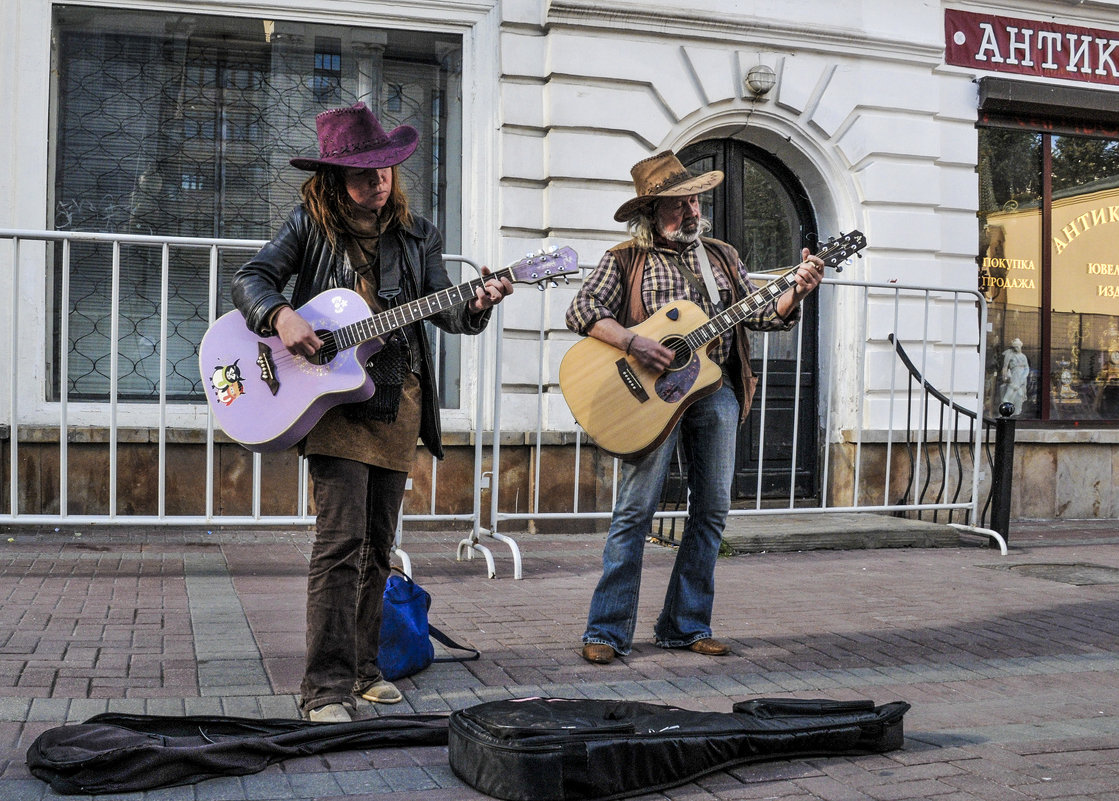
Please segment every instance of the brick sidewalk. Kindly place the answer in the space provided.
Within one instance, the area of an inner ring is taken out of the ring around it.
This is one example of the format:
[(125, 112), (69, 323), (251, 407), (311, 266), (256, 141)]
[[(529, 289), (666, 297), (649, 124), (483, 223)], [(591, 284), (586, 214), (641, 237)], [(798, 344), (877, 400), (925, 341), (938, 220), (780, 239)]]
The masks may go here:
[[(648, 546), (636, 646), (632, 656), (605, 667), (590, 666), (576, 655), (589, 599), (598, 574), (603, 535), (520, 535), (524, 578), (514, 582), (508, 548), (490, 540), (500, 578), (486, 580), (484, 559), (455, 561), (455, 533), (405, 533), (415, 578), (433, 594), (432, 622), (483, 651), (477, 662), (440, 664), (399, 683), (406, 700), (390, 713), (448, 711), (486, 700), (531, 695), (647, 700), (722, 712), (744, 698), (776, 695), (909, 701), (905, 749), (883, 756), (782, 761), (751, 765), (644, 799), (976, 799), (1117, 799), (1119, 790), (1119, 532), (1114, 521), (1014, 526), (1009, 555), (970, 543), (961, 547), (749, 554), (719, 560), (714, 632), (734, 646), (734, 656), (717, 658), (655, 648), (650, 633), (675, 554), (663, 546)], [(305, 571), (311, 536), (306, 532), (100, 531), (7, 532), (0, 540), (0, 800), (57, 798), (26, 771), (25, 749), (41, 731), (104, 711), (294, 717), (302, 660)], [(484, 798), (451, 775), (444, 747), (345, 752), (284, 762), (257, 775), (108, 798), (186, 800), (378, 798), (393, 801)]]

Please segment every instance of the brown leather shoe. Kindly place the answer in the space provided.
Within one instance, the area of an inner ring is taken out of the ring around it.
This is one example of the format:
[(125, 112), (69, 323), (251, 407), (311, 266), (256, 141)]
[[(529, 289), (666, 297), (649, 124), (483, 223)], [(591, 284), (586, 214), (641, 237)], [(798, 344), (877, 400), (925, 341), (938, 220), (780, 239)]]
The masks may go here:
[(720, 656), (728, 655), (731, 649), (725, 644), (717, 640), (710, 638), (705, 638), (692, 643), (687, 648), (692, 651), (703, 655)]
[(614, 650), (611, 646), (599, 643), (585, 643), (582, 648), (581, 654), (584, 659), (592, 663), (599, 664), (608, 664), (615, 658), (616, 654)]

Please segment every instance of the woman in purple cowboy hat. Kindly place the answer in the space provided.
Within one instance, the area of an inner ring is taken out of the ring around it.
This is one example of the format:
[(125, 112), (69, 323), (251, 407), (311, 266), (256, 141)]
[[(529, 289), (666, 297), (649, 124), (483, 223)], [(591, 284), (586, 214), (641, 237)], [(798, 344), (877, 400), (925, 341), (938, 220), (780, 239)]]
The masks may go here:
[[(434, 360), (423, 325), (416, 323), (398, 331), (366, 364), (378, 390), (367, 402), (332, 407), (300, 445), (313, 480), (317, 519), (308, 580), (306, 669), (301, 686), (301, 710), (312, 721), (339, 722), (352, 719), (358, 697), (377, 703), (397, 703), (403, 695), (381, 675), (377, 661), (382, 602), (398, 513), (419, 437), (436, 458), (442, 457)], [(417, 148), (418, 133), (405, 124), (386, 134), (375, 115), (362, 103), (317, 114), (318, 158), (291, 158), (292, 166), (314, 172), (301, 186), (301, 202), (271, 241), (234, 275), (233, 300), (252, 330), (262, 336), (278, 335), (292, 353), (311, 357), (323, 344), (311, 326), (294, 310), (321, 292), (338, 286), (356, 290), (376, 313), (452, 286), (442, 260), (442, 239), (435, 225), (412, 212), (397, 169)], [(476, 334), (486, 328), (492, 307), (513, 290), (509, 280), (490, 279), (466, 302), (428, 318), (446, 332)], [(282, 292), (294, 275), (290, 301)]]

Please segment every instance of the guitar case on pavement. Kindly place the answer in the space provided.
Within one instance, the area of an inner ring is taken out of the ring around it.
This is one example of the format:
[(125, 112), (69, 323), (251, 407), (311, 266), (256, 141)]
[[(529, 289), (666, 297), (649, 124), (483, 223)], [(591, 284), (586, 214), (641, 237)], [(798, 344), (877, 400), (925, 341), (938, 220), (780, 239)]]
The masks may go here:
[(256, 719), (222, 716), (169, 716), (103, 713), (81, 723), (58, 726), (41, 733), (28, 749), (26, 760), (31, 773), (60, 794), (89, 794), (122, 793), (196, 783), (211, 777), (251, 775), (285, 759), (340, 750), (417, 745), (444, 745), (447, 740), (447, 715), (423, 714), (388, 716), (330, 724), (290, 719)]
[(449, 758), (453, 773), (476, 790), (506, 801), (602, 801), (647, 793), (686, 783), (706, 773), (760, 760), (794, 757), (883, 753), (903, 745), (903, 717), (910, 705), (901, 701), (875, 706), (872, 701), (762, 699), (736, 703), (730, 713), (694, 711), (643, 702), (530, 698), (485, 703), (451, 713), (449, 727)]
[(159, 716), (108, 713), (43, 731), (28, 748), (26, 759), (30, 772), (60, 794), (96, 794), (130, 792), (195, 783), (209, 778), (254, 774), (284, 759), (349, 749), (449, 745), (450, 766), (458, 777), (480, 792), (511, 801), (570, 801), (623, 798), (686, 783), (706, 773), (754, 761), (802, 756), (883, 753), (903, 746), (902, 718), (910, 705), (898, 701), (877, 707), (870, 701), (784, 700), (764, 699), (737, 703), (731, 713), (701, 712), (642, 702), (530, 698), (484, 703), (452, 713), (379, 716), (335, 725), (286, 719), (255, 719), (220, 716)]

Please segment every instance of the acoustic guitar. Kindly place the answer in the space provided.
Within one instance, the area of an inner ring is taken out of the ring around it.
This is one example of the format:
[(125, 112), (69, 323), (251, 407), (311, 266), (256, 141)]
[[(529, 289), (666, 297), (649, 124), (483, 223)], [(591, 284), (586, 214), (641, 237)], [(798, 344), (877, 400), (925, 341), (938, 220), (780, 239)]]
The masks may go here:
[(219, 426), (233, 439), (254, 452), (280, 451), (299, 442), (332, 406), (366, 400), (374, 394), (375, 386), (364, 367), (369, 358), (383, 347), (386, 334), (473, 299), (478, 288), (491, 277), (518, 283), (541, 283), (578, 271), (577, 254), (569, 246), (531, 255), (492, 273), (373, 315), (363, 298), (352, 290), (341, 288), (324, 291), (296, 310), (312, 326), (325, 345), (311, 358), (290, 354), (278, 336), (260, 337), (248, 329), (241, 312), (234, 310), (217, 319), (203, 337), (199, 350), (199, 366), (208, 402)]
[[(664, 441), (689, 405), (720, 388), (722, 371), (707, 354), (707, 344), (794, 286), (796, 267), (710, 318), (695, 304), (686, 300), (672, 302), (629, 330), (635, 334), (657, 340), (676, 354), (668, 368), (660, 373), (641, 366), (634, 357), (593, 337), (584, 338), (571, 347), (560, 362), (559, 386), (574, 418), (603, 451), (626, 460), (645, 455)], [(826, 265), (841, 271), (843, 263), (866, 246), (865, 236), (857, 230), (826, 241), (817, 255)]]

